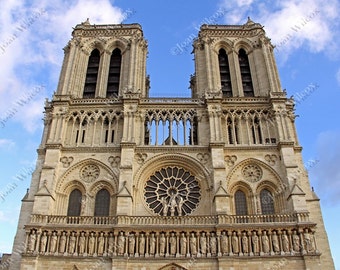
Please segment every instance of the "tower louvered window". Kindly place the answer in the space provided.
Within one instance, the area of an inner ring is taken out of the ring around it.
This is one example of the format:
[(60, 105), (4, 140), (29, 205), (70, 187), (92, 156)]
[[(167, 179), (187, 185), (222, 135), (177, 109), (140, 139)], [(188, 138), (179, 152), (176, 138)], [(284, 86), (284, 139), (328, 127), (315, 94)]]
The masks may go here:
[(219, 55), (218, 56), (220, 73), (221, 85), (222, 93), (223, 97), (231, 97), (232, 95), (231, 81), (229, 65), (228, 59), (228, 55), (227, 55), (225, 50), (224, 49), (220, 49), (219, 51)]
[(250, 97), (254, 96), (254, 93), (252, 81), (250, 67), (248, 57), (244, 49), (240, 49), (238, 59), (239, 57), (239, 62), (241, 74), (242, 83), (244, 96), (246, 97)]
[(100, 52), (96, 49), (94, 49), (91, 53), (90, 57), (89, 58), (88, 64), (84, 89), (83, 98), (94, 98), (96, 89), (98, 74), (100, 59)]
[(115, 49), (112, 53), (110, 63), (109, 73), (107, 89), (107, 97), (109, 98), (118, 96), (120, 81), (121, 62), (122, 58), (121, 56), (121, 52), (119, 49)]

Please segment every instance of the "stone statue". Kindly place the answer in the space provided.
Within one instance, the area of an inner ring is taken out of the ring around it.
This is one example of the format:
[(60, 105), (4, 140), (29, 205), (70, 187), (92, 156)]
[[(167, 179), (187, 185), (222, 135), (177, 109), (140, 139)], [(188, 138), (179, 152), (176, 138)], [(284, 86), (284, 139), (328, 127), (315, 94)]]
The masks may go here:
[(73, 254), (75, 252), (75, 248), (76, 240), (75, 234), (76, 233), (72, 232), (69, 239), (69, 254)]
[(245, 232), (243, 232), (241, 240), (242, 242), (242, 247), (243, 253), (247, 253), (249, 252), (248, 239), (248, 238)]
[(187, 246), (187, 240), (185, 234), (186, 233), (182, 233), (181, 235), (180, 242), (180, 251), (181, 255), (185, 255), (186, 254)]
[(64, 253), (65, 252), (66, 244), (66, 236), (65, 232), (63, 232), (60, 238), (59, 245), (59, 251), (60, 253)]
[(176, 245), (177, 243), (176, 238), (173, 232), (172, 231), (170, 238), (169, 237), (170, 251), (170, 255), (175, 255), (176, 253)]
[(170, 206), (170, 210), (171, 216), (174, 216), (175, 210), (176, 206), (177, 208), (176, 196), (174, 195), (172, 195), (170, 199), (170, 204), (169, 202)]
[(161, 256), (164, 255), (165, 251), (165, 247), (166, 241), (164, 234), (165, 233), (161, 233), (159, 241), (159, 246), (160, 250), (159, 251)]
[(212, 255), (216, 255), (217, 251), (216, 247), (217, 245), (217, 241), (216, 237), (214, 233), (212, 233), (210, 237), (210, 247), (211, 253)]
[(130, 234), (128, 238), (128, 244), (129, 248), (128, 248), (130, 256), (131, 255), (133, 255), (135, 251), (135, 238), (134, 234)]
[(104, 232), (101, 232), (99, 237), (98, 238), (98, 255), (103, 255), (104, 251), (104, 245), (105, 239), (103, 233)]
[(46, 251), (47, 237), (46, 232), (43, 232), (43, 235), (41, 236), (40, 243), (40, 252), (43, 253)]
[(279, 252), (280, 250), (278, 236), (274, 230), (272, 237), (273, 251), (275, 252)]
[(252, 238), (253, 252), (256, 253), (254, 254), (259, 253), (259, 239), (255, 231), (253, 231)]
[(200, 242), (201, 254), (206, 254), (206, 250), (207, 252), (206, 247), (207, 249), (206, 243), (206, 239), (205, 232), (202, 232), (202, 233), (200, 237)]
[(114, 239), (112, 234), (110, 231), (108, 239), (108, 253), (111, 254), (113, 253), (114, 249)]
[(184, 203), (184, 201), (183, 197), (179, 196), (179, 199), (177, 207), (179, 217), (180, 216), (182, 216), (182, 207)]
[(93, 232), (91, 232), (89, 238), (88, 248), (88, 252), (91, 256), (94, 252), (95, 246), (95, 238)]
[(55, 230), (52, 234), (50, 244), (50, 253), (54, 253), (56, 252), (57, 238), (57, 236)]
[(228, 236), (227, 236), (225, 231), (223, 231), (221, 235), (221, 251), (222, 255), (225, 254), (229, 253), (228, 252)]
[(190, 247), (191, 255), (196, 255), (197, 253), (197, 241), (194, 233), (191, 233), (191, 236), (189, 241)]
[(235, 254), (239, 253), (239, 244), (238, 235), (237, 237), (236, 232), (233, 232), (232, 239), (232, 243), (233, 253), (237, 253)]
[(296, 231), (293, 231), (293, 249), (295, 252), (299, 252), (300, 250), (300, 239), (299, 235), (296, 234)]
[(145, 253), (145, 238), (143, 232), (141, 235), (140, 233), (139, 240), (139, 253), (140, 255), (144, 255)]
[(86, 238), (84, 232), (81, 232), (81, 236), (80, 234), (78, 245), (79, 249), (79, 254), (83, 254), (85, 251), (85, 246)]
[(264, 254), (265, 253), (269, 253), (269, 239), (266, 233), (266, 232), (265, 230), (261, 238), (262, 242), (262, 246)]
[(155, 253), (155, 249), (156, 239), (154, 235), (154, 234), (153, 232), (150, 236), (149, 241), (150, 248), (149, 249), (149, 253), (152, 255), (156, 254)]
[(282, 247), (284, 252), (288, 252), (289, 250), (289, 242), (288, 237), (285, 230), (284, 232), (283, 230), (283, 233), (281, 237), (282, 241)]
[(307, 229), (304, 234), (304, 238), (305, 248), (307, 252), (313, 252), (315, 251), (313, 243), (310, 235)]
[(30, 235), (29, 237), (28, 244), (28, 252), (34, 252), (35, 249), (36, 239), (37, 236), (35, 231), (33, 230)]
[(168, 205), (165, 197), (162, 197), (161, 200), (161, 202), (163, 206), (163, 216), (167, 216), (168, 209)]
[(117, 244), (117, 251), (118, 255), (123, 255), (124, 253), (125, 241), (125, 237), (123, 233), (124, 232), (120, 232), (120, 233), (118, 237)]

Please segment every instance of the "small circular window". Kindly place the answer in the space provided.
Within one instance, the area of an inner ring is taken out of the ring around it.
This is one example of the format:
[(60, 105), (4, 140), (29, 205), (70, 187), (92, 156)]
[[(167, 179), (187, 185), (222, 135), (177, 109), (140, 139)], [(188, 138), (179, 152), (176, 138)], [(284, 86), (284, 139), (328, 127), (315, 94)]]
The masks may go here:
[(164, 216), (183, 216), (191, 214), (197, 207), (201, 196), (200, 187), (196, 178), (187, 171), (182, 168), (174, 167), (166, 167), (168, 168), (163, 168), (156, 172), (146, 181), (144, 189), (144, 197), (147, 204), (156, 214)]
[(260, 180), (262, 176), (262, 171), (260, 167), (255, 164), (249, 164), (245, 166), (244, 166), (242, 170), (242, 172), (244, 179), (250, 182), (256, 182)]

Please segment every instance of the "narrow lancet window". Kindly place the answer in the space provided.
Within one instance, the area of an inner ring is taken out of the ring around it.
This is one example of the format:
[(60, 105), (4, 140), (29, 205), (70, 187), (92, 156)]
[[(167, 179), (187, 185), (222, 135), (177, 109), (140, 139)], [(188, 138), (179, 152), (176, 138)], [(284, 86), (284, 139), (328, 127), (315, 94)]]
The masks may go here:
[(118, 97), (120, 81), (121, 63), (122, 58), (121, 56), (121, 52), (119, 49), (115, 49), (112, 53), (110, 63), (109, 73), (107, 89), (107, 97), (109, 98)]
[(96, 49), (91, 52), (91, 54), (89, 58), (88, 64), (84, 89), (83, 98), (94, 98), (95, 96), (96, 87), (97, 83), (99, 66), (100, 60), (100, 52)]
[(228, 59), (228, 55), (227, 55), (225, 50), (224, 49), (220, 49), (219, 51), (219, 55), (218, 56), (220, 73), (221, 85), (222, 93), (223, 97), (231, 97), (232, 95), (231, 81), (229, 65)]
[(244, 49), (240, 49), (239, 52), (239, 57), (238, 55), (240, 68), (242, 83), (244, 96), (246, 97), (250, 97), (254, 96), (254, 93), (252, 81), (250, 67), (248, 57)]
[(262, 214), (267, 215), (273, 214), (275, 213), (273, 196), (272, 195), (270, 191), (266, 189), (263, 189), (260, 193), (261, 206)]
[(100, 189), (102, 190), (99, 190), (96, 196), (95, 203), (95, 207), (94, 216), (109, 216), (110, 202), (110, 196), (109, 192), (105, 189)]
[(78, 189), (74, 189), (70, 194), (69, 198), (68, 207), (67, 216), (80, 216), (81, 210), (82, 194), (80, 190)]
[(244, 192), (240, 190), (239, 190), (237, 191), (236, 191), (234, 199), (235, 199), (235, 205), (236, 215), (248, 215), (247, 202), (246, 196)]

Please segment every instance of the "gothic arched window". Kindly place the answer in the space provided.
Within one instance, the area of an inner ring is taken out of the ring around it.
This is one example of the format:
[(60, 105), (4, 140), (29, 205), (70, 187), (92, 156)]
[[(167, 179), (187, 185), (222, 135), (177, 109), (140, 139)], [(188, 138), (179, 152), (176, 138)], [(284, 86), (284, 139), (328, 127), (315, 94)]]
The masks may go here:
[(232, 95), (231, 81), (229, 65), (228, 58), (228, 56), (225, 50), (224, 49), (220, 49), (219, 52), (218, 57), (220, 73), (221, 84), (223, 97), (231, 97)]
[(120, 80), (121, 65), (122, 55), (121, 57), (121, 52), (118, 48), (112, 51), (109, 70), (108, 83), (107, 88), (107, 92), (106, 96), (109, 98), (112, 97), (116, 97), (118, 96)]
[(249, 97), (254, 96), (254, 92), (253, 87), (251, 74), (248, 56), (243, 48), (239, 50), (239, 56), (238, 54), (240, 68), (242, 83), (244, 96), (247, 97)]
[(68, 207), (67, 216), (80, 216), (81, 210), (82, 193), (81, 192), (79, 189), (74, 189), (70, 194), (69, 198)]
[(100, 53), (98, 49), (94, 49), (91, 53), (90, 57), (89, 58), (87, 70), (86, 75), (85, 85), (84, 89), (83, 98), (93, 98), (95, 97), (95, 93), (97, 82), (98, 73), (100, 60)]
[(273, 196), (269, 190), (265, 189), (263, 189), (260, 193), (260, 197), (262, 214), (268, 215), (273, 214), (275, 213)]
[(237, 190), (235, 193), (234, 199), (235, 201), (235, 205), (236, 215), (248, 215), (247, 202), (246, 196), (244, 192), (240, 190)]
[(263, 142), (262, 138), (261, 125), (260, 121), (258, 117), (255, 117), (252, 122), (251, 128), (252, 136), (253, 140), (251, 141), (255, 144), (262, 144)]
[(110, 196), (109, 192), (105, 189), (100, 189), (96, 195), (95, 203), (95, 207), (94, 216), (109, 216), (110, 202)]

